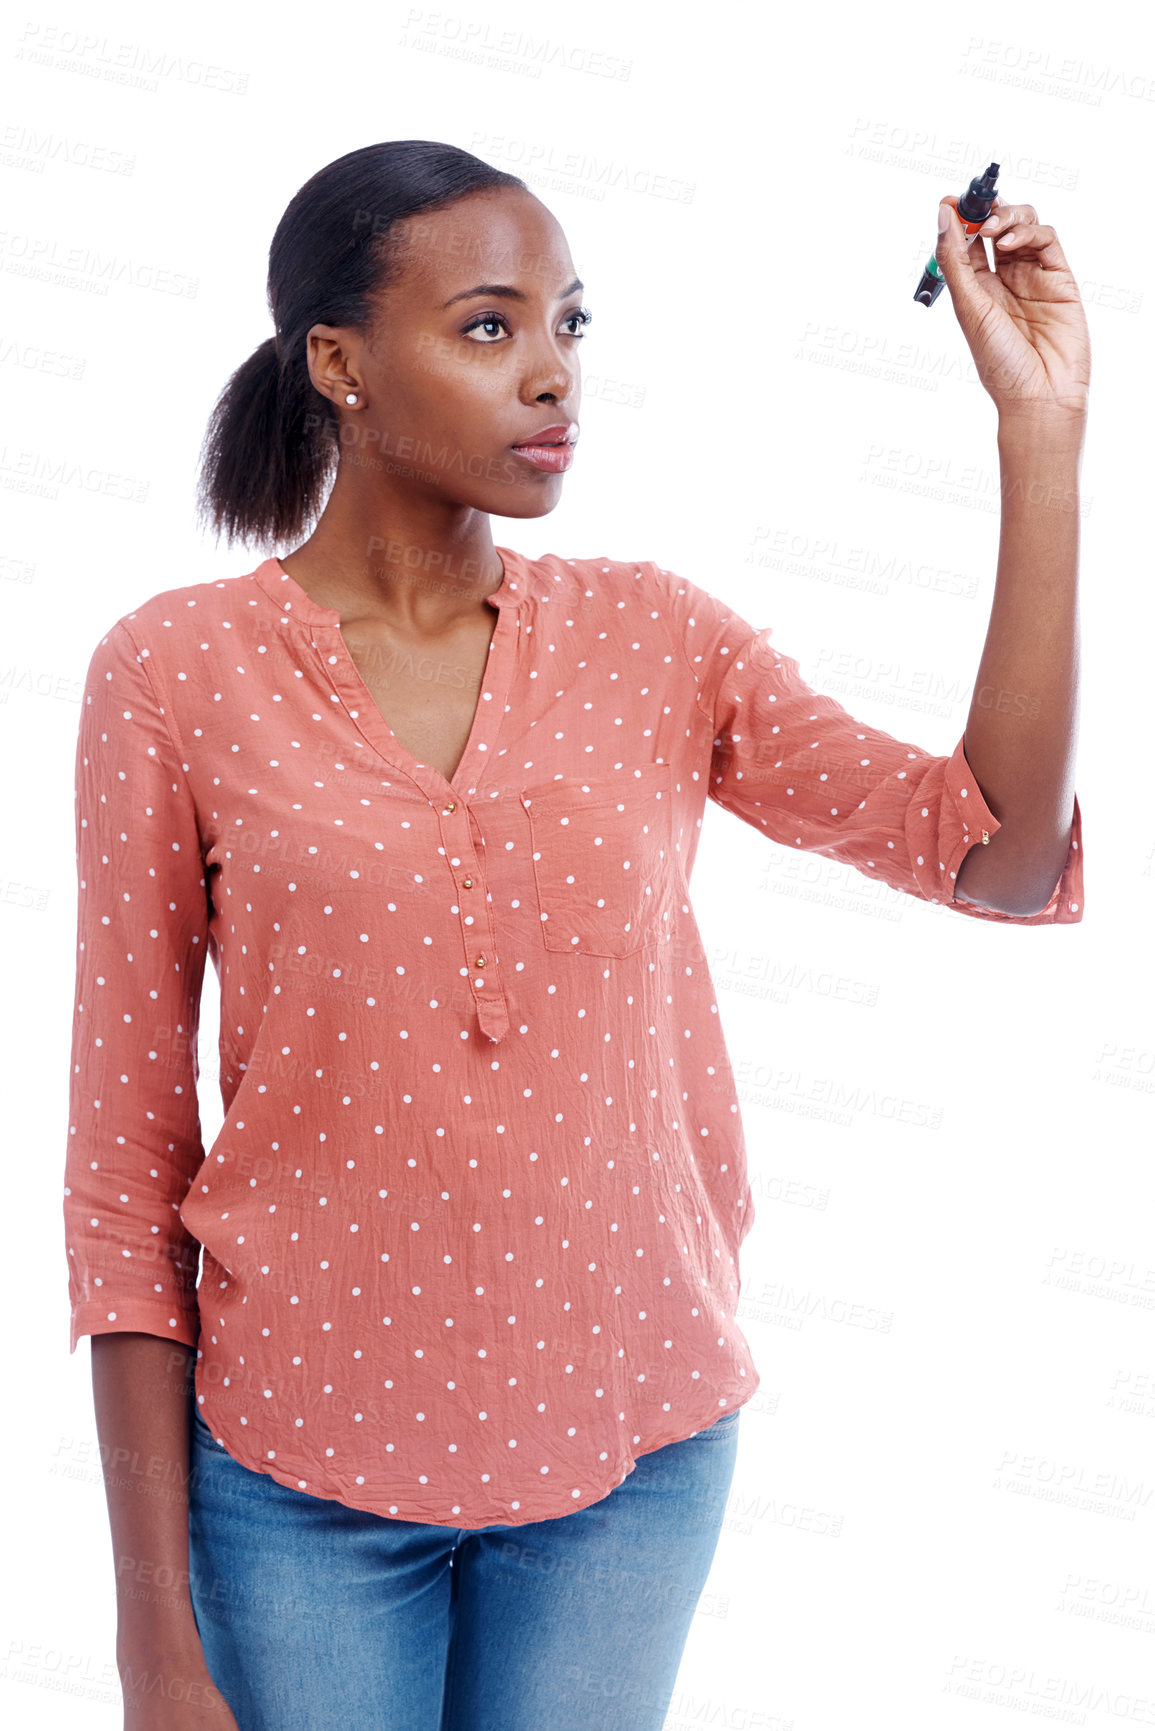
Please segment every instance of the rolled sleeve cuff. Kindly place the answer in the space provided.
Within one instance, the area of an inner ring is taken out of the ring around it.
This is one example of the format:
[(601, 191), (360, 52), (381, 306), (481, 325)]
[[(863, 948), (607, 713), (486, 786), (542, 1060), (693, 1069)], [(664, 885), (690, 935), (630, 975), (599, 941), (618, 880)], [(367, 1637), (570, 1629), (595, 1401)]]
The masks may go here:
[(960, 739), (946, 766), (944, 798), (957, 814), (957, 831), (944, 858), (951, 909), (976, 918), (1019, 924), (1079, 923), (1083, 916), (1082, 835), (1080, 807), (1075, 795), (1069, 848), (1065, 865), (1046, 905), (1033, 915), (1015, 915), (954, 897), (958, 871), (970, 848), (992, 838), (1002, 826), (991, 811), (969, 765)]
[(73, 1307), (70, 1323), (70, 1354), (75, 1352), (81, 1336), (115, 1332), (140, 1332), (174, 1340), (195, 1349), (198, 1345), (200, 1334), (199, 1314), (177, 1310), (160, 1302), (134, 1299), (124, 1302), (87, 1300)]

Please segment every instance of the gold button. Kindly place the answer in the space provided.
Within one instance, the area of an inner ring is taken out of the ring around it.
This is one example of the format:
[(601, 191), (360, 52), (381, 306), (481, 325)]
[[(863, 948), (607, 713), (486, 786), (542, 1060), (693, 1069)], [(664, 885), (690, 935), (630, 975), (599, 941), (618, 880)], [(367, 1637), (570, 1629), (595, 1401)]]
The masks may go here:
[(473, 879), (468, 877), (463, 880), (463, 887), (468, 889), (473, 887)]
[(475, 960), (475, 966), (482, 969), (486, 964), (486, 959), (485, 955), (479, 955)]
[(456, 802), (450, 802), (444, 809), (443, 815), (451, 815), (456, 809)]
[(982, 830), (982, 842), (984, 845), (989, 844), (990, 838), (988, 831), (985, 829)]

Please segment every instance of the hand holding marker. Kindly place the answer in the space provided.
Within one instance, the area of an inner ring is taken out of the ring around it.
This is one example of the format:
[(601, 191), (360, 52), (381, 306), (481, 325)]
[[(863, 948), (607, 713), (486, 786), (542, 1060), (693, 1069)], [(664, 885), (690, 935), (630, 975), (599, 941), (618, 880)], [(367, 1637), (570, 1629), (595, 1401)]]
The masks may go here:
[[(992, 162), (982, 175), (973, 178), (967, 191), (957, 202), (956, 208), (969, 246), (989, 216), (996, 199), (995, 191), (1000, 164)], [(914, 300), (928, 307), (932, 305), (946, 284), (933, 253), (925, 267), (919, 284), (913, 296)]]
[[(944, 285), (948, 288), (958, 322), (971, 352), (978, 380), (994, 401), (1001, 420), (1030, 421), (1037, 431), (1040, 416), (1081, 441), (1087, 411), (1091, 367), (1089, 335), (1078, 286), (1053, 227), (1041, 223), (1034, 205), (1000, 202), (994, 190), (1000, 164), (992, 162), (961, 198), (943, 197), (939, 205), (939, 241), (914, 298), (930, 306)], [(992, 240), (992, 260), (970, 244), (978, 233)]]

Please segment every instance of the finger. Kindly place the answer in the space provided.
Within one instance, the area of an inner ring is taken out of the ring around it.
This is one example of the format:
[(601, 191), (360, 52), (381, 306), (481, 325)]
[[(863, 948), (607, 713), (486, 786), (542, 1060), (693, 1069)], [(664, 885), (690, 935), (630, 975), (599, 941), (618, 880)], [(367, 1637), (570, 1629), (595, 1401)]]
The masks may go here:
[[(958, 228), (957, 243), (961, 249), (963, 256), (959, 262), (969, 264), (973, 273), (979, 275), (992, 275), (985, 250), (973, 237), (968, 243), (966, 235), (961, 229), (961, 217), (955, 224), (954, 220), (957, 216), (957, 197), (947, 195), (941, 202), (950, 206), (954, 214), (951, 225), (952, 232), (945, 237), (940, 236), (940, 241), (946, 237), (948, 249), (953, 249), (957, 237), (953, 231)], [(941, 264), (941, 255), (935, 252)]]
[(961, 220), (957, 213), (957, 199), (948, 195), (940, 201), (939, 219), (944, 225), (939, 232), (935, 255), (939, 270), (946, 282), (956, 314), (965, 332), (977, 330), (991, 299), (991, 289), (977, 280), (981, 270), (990, 275), (984, 254), (981, 260), (972, 260), (970, 255), (980, 243), (973, 243), (968, 249)]
[(940, 208), (945, 207), (949, 214), (945, 229), (940, 230), (935, 255), (941, 269), (949, 284), (955, 272), (964, 272), (971, 277), (991, 274), (984, 247), (974, 238), (968, 240), (957, 210), (957, 198), (947, 195), (941, 201)]
[(1038, 220), (1038, 212), (1031, 205), (1004, 205), (992, 211), (983, 224), (979, 232), (988, 237), (1020, 224), (1036, 224)]
[(1007, 205), (991, 213), (978, 231), (981, 238), (991, 243), (996, 265), (999, 258), (1019, 245), (1023, 234), (1038, 226), (1038, 218), (1034, 207), (1027, 205)]
[(1030, 254), (1032, 262), (1047, 270), (1066, 270), (1068, 265), (1052, 226), (1035, 224), (1015, 227), (996, 237), (993, 248), (997, 264), (1000, 259), (1014, 259)]
[[(1024, 226), (1037, 224), (1037, 212), (1030, 205), (1001, 204), (997, 199), (989, 215), (978, 230), (978, 239), (992, 242), (992, 249), (1005, 235), (1020, 234)], [(986, 249), (973, 240), (968, 248), (973, 268), (980, 274), (991, 274), (991, 267), (987, 260)], [(1000, 253), (995, 253), (996, 266)]]

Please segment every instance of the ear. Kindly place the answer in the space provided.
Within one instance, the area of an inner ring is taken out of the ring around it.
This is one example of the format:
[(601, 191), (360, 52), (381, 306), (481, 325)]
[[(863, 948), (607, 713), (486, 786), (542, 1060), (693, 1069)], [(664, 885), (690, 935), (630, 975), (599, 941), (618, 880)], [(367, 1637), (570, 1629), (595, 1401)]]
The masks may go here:
[(349, 334), (346, 328), (319, 323), (311, 326), (306, 336), (306, 357), (311, 380), (317, 390), (335, 402), (343, 402), (350, 375), (350, 356), (346, 346)]

